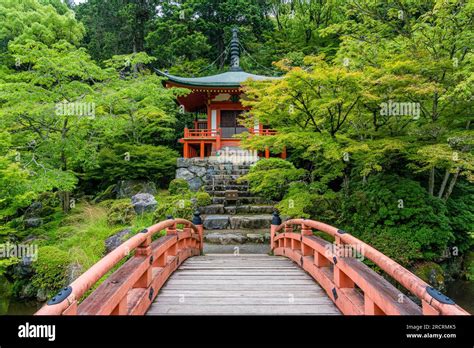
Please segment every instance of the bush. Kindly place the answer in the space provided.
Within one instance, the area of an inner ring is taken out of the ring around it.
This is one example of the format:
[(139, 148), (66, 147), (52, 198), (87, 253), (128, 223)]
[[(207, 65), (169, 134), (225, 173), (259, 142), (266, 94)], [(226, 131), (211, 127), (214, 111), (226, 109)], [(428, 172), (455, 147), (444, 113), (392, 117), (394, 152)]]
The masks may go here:
[(195, 208), (195, 206), (189, 197), (177, 196), (170, 196), (165, 199), (161, 201), (158, 207), (155, 211), (153, 215), (153, 220), (155, 224), (161, 221), (166, 220), (167, 216), (172, 216), (175, 218), (191, 219)]
[(338, 227), (345, 229), (388, 256), (405, 265), (410, 264), (417, 260), (436, 260), (441, 258), (449, 243), (453, 241), (454, 237), (446, 215), (447, 211), (443, 201), (430, 196), (420, 184), (412, 180), (393, 175), (386, 175), (380, 174), (370, 178), (368, 185), (357, 184), (353, 192), (347, 199), (343, 200), (340, 222)]
[(280, 200), (286, 193), (291, 182), (302, 179), (305, 174), (305, 170), (301, 169), (296, 169), (292, 163), (281, 159), (273, 158), (269, 159), (263, 159), (257, 162), (250, 170), (248, 174), (238, 179), (239, 182), (248, 181), (252, 193), (268, 200)]
[(199, 192), (195, 194), (196, 199), (196, 203), (197, 207), (203, 207), (211, 204), (212, 202), (211, 196), (206, 192)]
[(69, 264), (69, 257), (67, 252), (53, 246), (46, 246), (38, 248), (38, 259), (33, 264), (35, 274), (32, 279), (32, 284), (35, 288), (44, 290), (47, 296), (49, 297), (66, 284), (67, 269)]
[(109, 225), (126, 225), (131, 223), (136, 216), (136, 214), (132, 204), (127, 200), (121, 200), (113, 203), (110, 208), (108, 212), (107, 221)]
[(187, 181), (183, 179), (175, 179), (170, 182), (169, 189), (169, 191), (171, 195), (176, 195), (180, 194), (187, 193), (190, 191), (189, 185)]
[[(176, 160), (179, 155), (176, 151), (164, 146), (140, 145), (133, 144), (119, 143), (110, 148), (103, 148), (99, 154), (99, 167), (86, 175), (85, 180), (95, 180), (101, 183), (111, 185), (123, 180), (146, 180), (154, 182), (163, 187), (167, 186), (176, 169)], [(130, 157), (129, 161), (125, 159), (126, 152)]]

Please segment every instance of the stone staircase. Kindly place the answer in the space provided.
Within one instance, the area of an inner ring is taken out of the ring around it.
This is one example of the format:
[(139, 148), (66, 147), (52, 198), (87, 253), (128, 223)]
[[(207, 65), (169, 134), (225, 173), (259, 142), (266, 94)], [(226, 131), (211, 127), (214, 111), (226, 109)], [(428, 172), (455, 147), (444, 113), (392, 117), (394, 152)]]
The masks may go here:
[[(251, 194), (247, 183), (238, 183), (237, 179), (241, 176), (247, 174), (250, 168), (250, 164), (217, 163), (208, 165), (204, 188), (212, 196), (212, 204), (201, 208), (204, 230), (205, 252), (220, 253), (233, 253), (237, 251), (241, 253), (264, 253), (269, 251), (270, 228), (274, 207), (266, 202), (260, 197), (256, 197)], [(238, 191), (238, 197), (236, 201), (227, 202), (225, 196), (228, 190)]]

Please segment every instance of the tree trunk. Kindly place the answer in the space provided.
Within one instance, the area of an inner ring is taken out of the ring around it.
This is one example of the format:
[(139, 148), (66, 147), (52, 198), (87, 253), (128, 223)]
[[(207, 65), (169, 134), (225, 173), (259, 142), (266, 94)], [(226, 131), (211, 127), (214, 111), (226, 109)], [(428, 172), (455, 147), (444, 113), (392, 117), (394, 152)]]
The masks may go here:
[(434, 194), (435, 175), (435, 167), (434, 167), (430, 169), (429, 182), (429, 190), (428, 190), (430, 195), (433, 196)]
[(441, 186), (438, 193), (438, 198), (442, 198), (447, 183), (450, 175), (449, 169), (446, 169), (444, 178), (443, 179)]
[(456, 183), (458, 177), (460, 173), (460, 168), (458, 167), (453, 177), (450, 182), (449, 186), (445, 195), (444, 199), (446, 202), (449, 198), (451, 194)]
[(63, 212), (67, 214), (69, 212), (70, 208), (70, 193), (65, 191), (62, 191), (61, 194), (62, 208)]

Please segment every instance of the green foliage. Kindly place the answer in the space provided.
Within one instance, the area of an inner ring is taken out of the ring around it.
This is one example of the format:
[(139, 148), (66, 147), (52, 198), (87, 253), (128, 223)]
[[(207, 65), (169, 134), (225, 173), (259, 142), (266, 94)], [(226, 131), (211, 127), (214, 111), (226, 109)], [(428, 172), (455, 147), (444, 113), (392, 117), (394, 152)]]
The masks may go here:
[(169, 191), (171, 195), (185, 194), (190, 192), (190, 190), (189, 185), (187, 181), (183, 179), (174, 179), (170, 182), (169, 187)]
[(252, 193), (269, 200), (277, 200), (282, 198), (291, 182), (301, 179), (304, 175), (305, 171), (301, 169), (296, 169), (292, 163), (287, 161), (275, 158), (263, 159), (257, 162), (250, 170), (248, 174), (239, 178), (239, 182), (248, 181), (250, 186), (250, 190)]
[(366, 186), (358, 185), (350, 196), (344, 200), (339, 225), (362, 240), (368, 243), (395, 260), (405, 265), (419, 259), (434, 260), (439, 259), (451, 241), (455, 240), (450, 226), (446, 208), (441, 200), (430, 197), (422, 187), (415, 181), (392, 175), (376, 175), (371, 178)]
[(445, 286), (445, 281), (444, 272), (443, 268), (439, 265), (433, 262), (424, 262), (417, 264), (414, 268), (413, 272), (419, 277), (426, 282), (437, 289), (442, 290)]
[(33, 265), (35, 273), (32, 279), (32, 284), (35, 288), (44, 290), (48, 296), (53, 293), (59, 288), (65, 285), (67, 272), (67, 268), (69, 264), (69, 257), (68, 252), (54, 246), (46, 246), (38, 248), (38, 259)]
[(169, 215), (176, 218), (181, 218), (190, 220), (196, 207), (192, 200), (191, 201), (191, 196), (187, 196), (180, 194), (182, 195), (164, 197), (158, 202), (158, 206), (153, 215), (153, 221), (156, 223), (166, 220)]
[(206, 192), (197, 192), (195, 196), (196, 200), (196, 203), (197, 207), (203, 207), (211, 204), (212, 202), (211, 196)]
[(136, 216), (136, 214), (132, 204), (128, 200), (121, 200), (114, 202), (108, 210), (107, 221), (109, 225), (129, 225), (133, 220)]
[(164, 146), (138, 145), (120, 143), (114, 145), (110, 148), (105, 148), (100, 151), (98, 159), (99, 163), (99, 168), (90, 171), (87, 175), (89, 179), (94, 179), (101, 182), (111, 184), (123, 180), (145, 179), (159, 184), (164, 188), (171, 176), (175, 171), (178, 154), (176, 151)]

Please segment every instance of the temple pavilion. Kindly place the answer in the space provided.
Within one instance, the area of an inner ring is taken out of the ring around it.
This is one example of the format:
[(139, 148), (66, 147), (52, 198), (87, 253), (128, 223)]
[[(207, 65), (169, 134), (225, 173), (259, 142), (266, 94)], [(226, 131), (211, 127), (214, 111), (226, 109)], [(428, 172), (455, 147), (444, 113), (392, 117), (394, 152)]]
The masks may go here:
[[(185, 96), (178, 97), (178, 102), (185, 111), (197, 115), (191, 128), (185, 127), (184, 136), (179, 141), (184, 146), (183, 158), (204, 158), (212, 156), (225, 147), (239, 147), (241, 140), (233, 136), (246, 132), (257, 136), (274, 135), (274, 131), (256, 121), (252, 129), (248, 129), (239, 123), (239, 115), (251, 109), (242, 105), (241, 101), (243, 97), (242, 84), (249, 79), (256, 80), (270, 80), (275, 78), (273, 77), (251, 74), (244, 71), (240, 66), (240, 45), (236, 28), (234, 29), (230, 47), (230, 68), (227, 72), (211, 76), (192, 78), (175, 76), (159, 71), (160, 74), (167, 78), (165, 84), (167, 88), (179, 87), (188, 89), (192, 92)], [(267, 148), (262, 156), (270, 157), (270, 153)], [(280, 157), (286, 158), (285, 150)]]

